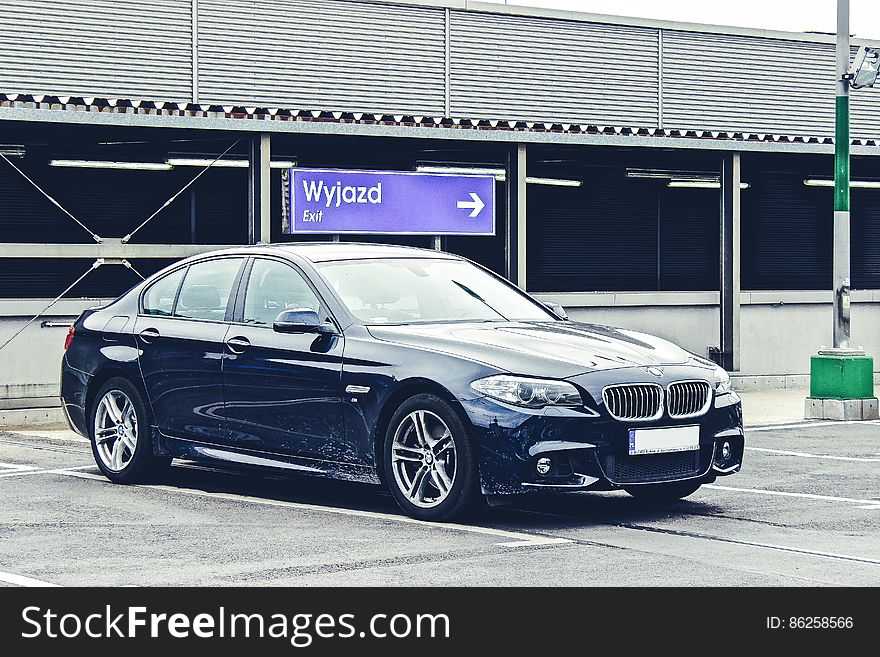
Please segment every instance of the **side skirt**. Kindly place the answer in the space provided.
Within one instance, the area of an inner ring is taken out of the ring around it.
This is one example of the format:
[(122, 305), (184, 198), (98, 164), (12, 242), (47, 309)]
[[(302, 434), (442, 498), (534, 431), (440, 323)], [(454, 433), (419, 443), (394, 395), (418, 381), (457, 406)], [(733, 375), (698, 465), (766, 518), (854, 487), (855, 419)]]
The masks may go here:
[(367, 466), (338, 462), (325, 461), (217, 445), (162, 436), (160, 441), (173, 457), (196, 461), (216, 463), (257, 470), (266, 468), (283, 471), (292, 474), (310, 475), (341, 480), (375, 484), (381, 484), (380, 480), (374, 469)]

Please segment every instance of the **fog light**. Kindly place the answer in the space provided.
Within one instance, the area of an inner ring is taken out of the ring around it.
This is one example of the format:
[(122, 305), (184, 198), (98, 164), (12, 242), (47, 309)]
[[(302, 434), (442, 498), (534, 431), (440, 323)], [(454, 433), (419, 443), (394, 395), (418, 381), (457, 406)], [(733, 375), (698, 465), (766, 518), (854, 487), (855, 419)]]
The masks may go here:
[(539, 475), (544, 476), (550, 472), (551, 468), (551, 458), (544, 457), (537, 460), (536, 466), (536, 470)]
[(722, 460), (726, 461), (730, 459), (732, 454), (732, 450), (731, 446), (729, 442), (725, 441), (722, 446), (721, 451)]

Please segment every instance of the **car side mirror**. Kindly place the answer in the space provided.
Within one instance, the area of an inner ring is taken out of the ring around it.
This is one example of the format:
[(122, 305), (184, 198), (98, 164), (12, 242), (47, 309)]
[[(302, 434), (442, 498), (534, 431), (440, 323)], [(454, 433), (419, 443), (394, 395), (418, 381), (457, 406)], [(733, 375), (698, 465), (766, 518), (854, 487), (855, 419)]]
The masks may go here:
[(322, 323), (318, 314), (313, 310), (305, 308), (301, 308), (282, 311), (276, 318), (273, 325), (274, 331), (281, 333), (303, 333), (334, 334), (337, 332), (334, 326), (330, 322)]
[(556, 316), (563, 320), (568, 320), (569, 318), (564, 308), (559, 304), (552, 302), (543, 302), (546, 307)]

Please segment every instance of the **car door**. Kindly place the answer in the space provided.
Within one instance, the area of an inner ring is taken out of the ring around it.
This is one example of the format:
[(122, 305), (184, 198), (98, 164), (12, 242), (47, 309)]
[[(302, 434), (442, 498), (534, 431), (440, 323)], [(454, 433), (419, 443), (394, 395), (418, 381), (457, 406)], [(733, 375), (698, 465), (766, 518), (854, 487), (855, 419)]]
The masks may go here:
[(145, 291), (134, 331), (140, 349), (139, 362), (148, 398), (159, 430), (169, 437), (216, 443), (222, 442), (226, 432), (223, 417), (222, 362), (227, 332), (234, 302), (234, 295), (246, 258), (240, 257), (224, 257), (200, 261), (178, 270), (160, 279)]
[(227, 352), (223, 368), (225, 405), (224, 412), (228, 427), (230, 444), (239, 447), (325, 460), (350, 462), (355, 460), (343, 439), (340, 389), (343, 347), (343, 335), (294, 334), (274, 332), (272, 324), (282, 310), (308, 308), (316, 311), (322, 319), (330, 318), (327, 309), (301, 271), (285, 261), (257, 256), (250, 264), (236, 311), (236, 317), (227, 338)]

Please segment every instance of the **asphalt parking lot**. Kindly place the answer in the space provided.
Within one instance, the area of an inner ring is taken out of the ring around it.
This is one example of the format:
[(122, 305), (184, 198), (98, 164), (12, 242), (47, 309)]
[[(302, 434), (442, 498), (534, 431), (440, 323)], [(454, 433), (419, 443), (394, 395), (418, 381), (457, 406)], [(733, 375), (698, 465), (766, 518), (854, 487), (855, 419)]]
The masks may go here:
[(880, 423), (825, 423), (747, 428), (747, 452), (743, 472), (705, 487), (682, 503), (647, 506), (622, 493), (583, 493), (523, 499), (508, 507), (487, 509), (465, 525), (426, 524), (403, 517), (388, 494), (375, 487), (305, 478), (266, 479), (177, 462), (168, 479), (156, 485), (116, 486), (98, 474), (86, 441), (67, 431), (2, 432), (0, 445), (0, 585), (45, 584), (62, 585), (624, 585), (629, 586), (880, 585)]

